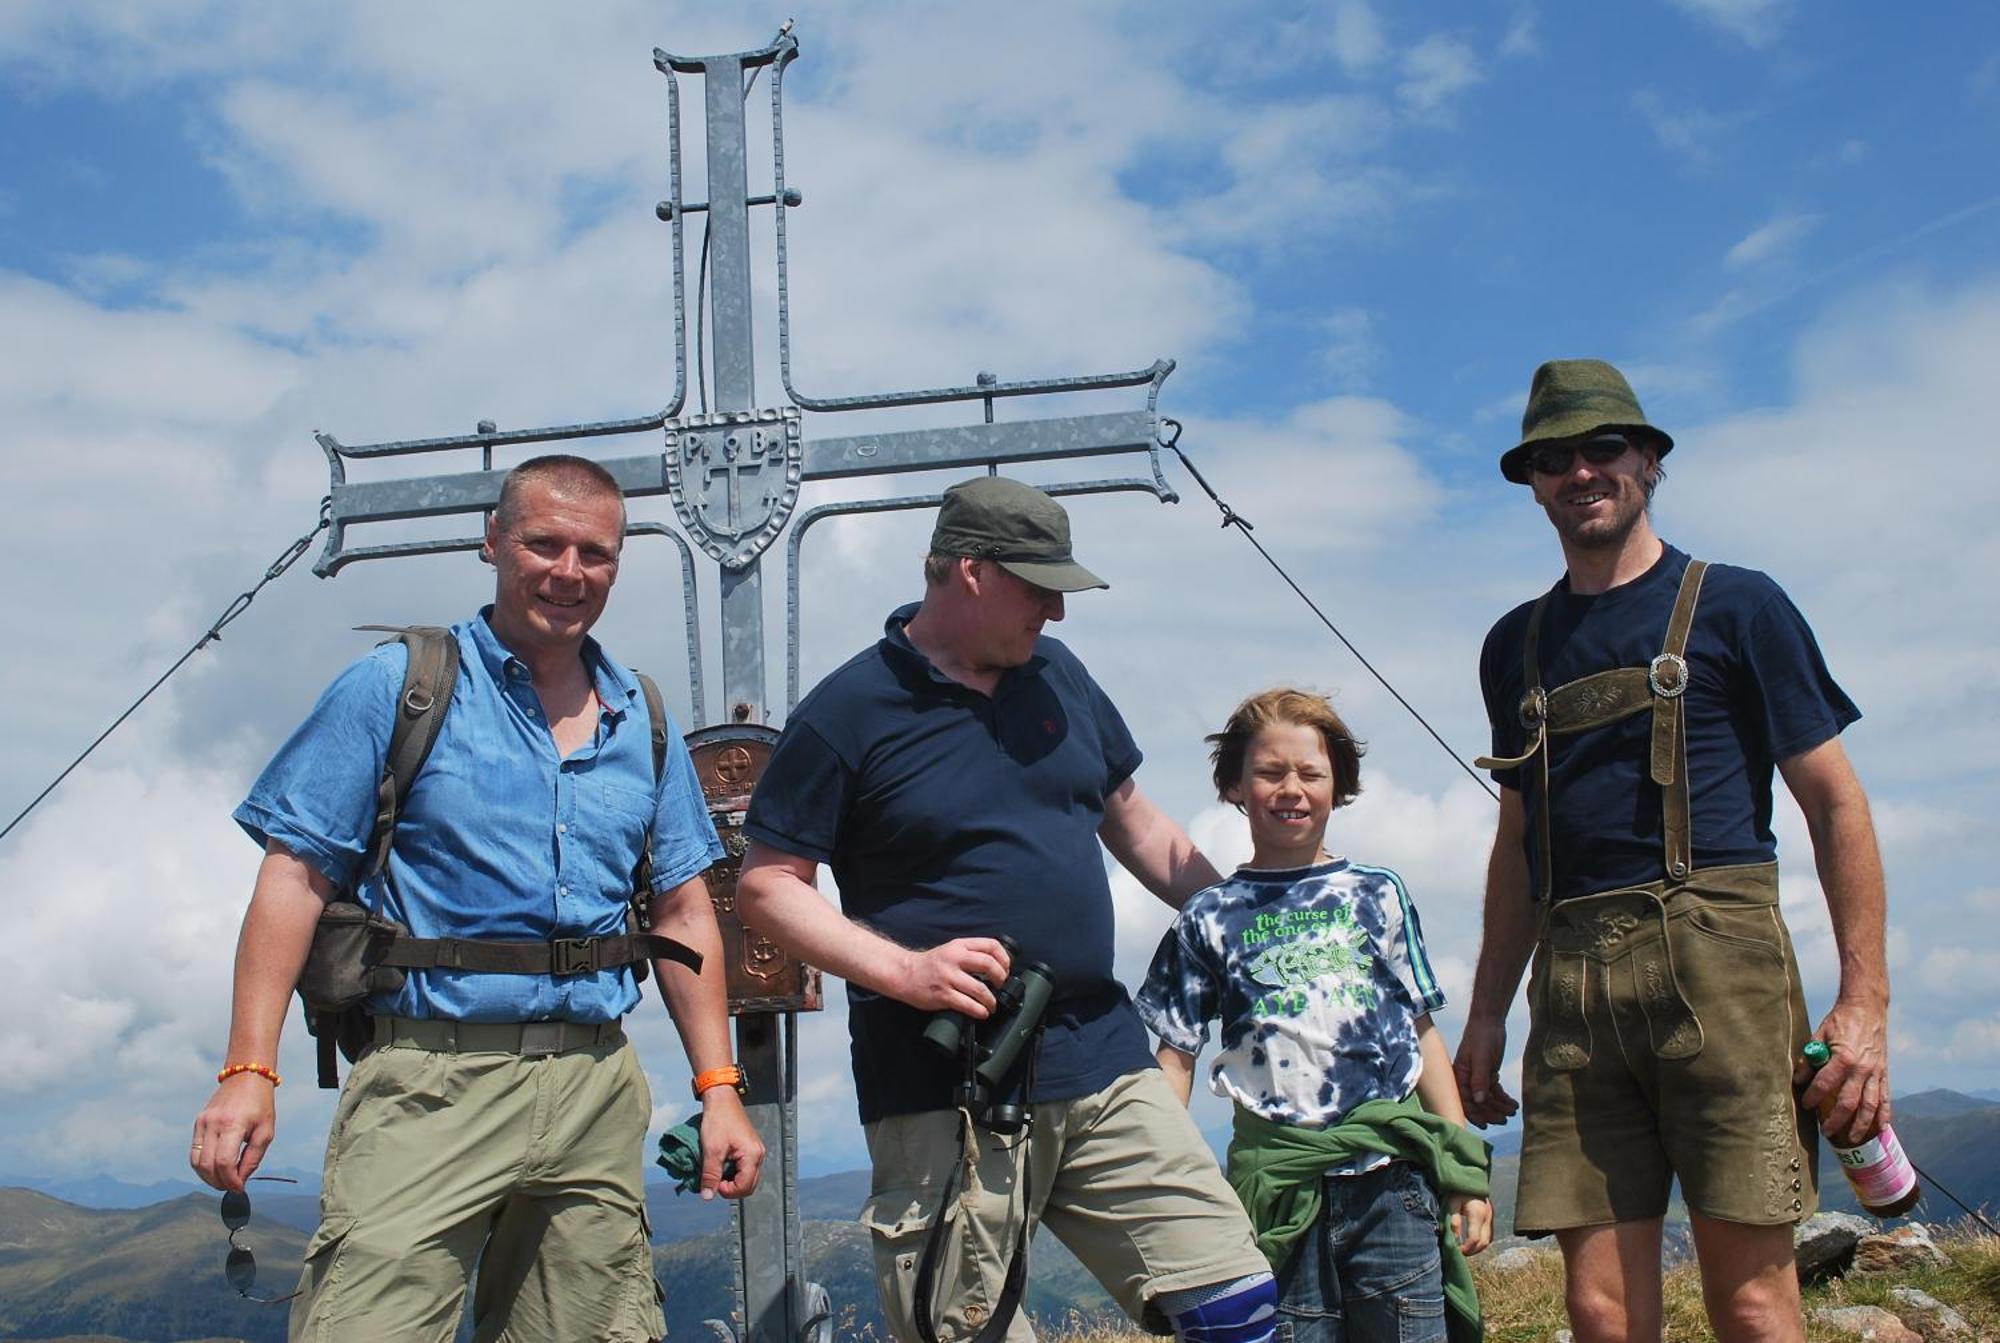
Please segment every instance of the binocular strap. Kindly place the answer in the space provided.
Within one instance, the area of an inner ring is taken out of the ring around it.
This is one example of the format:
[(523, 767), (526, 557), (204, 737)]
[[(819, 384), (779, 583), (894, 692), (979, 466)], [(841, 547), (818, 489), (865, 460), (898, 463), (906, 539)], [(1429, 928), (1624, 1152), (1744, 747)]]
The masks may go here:
[[(1042, 1029), (1037, 1026), (1032, 1039), (1022, 1093), (1027, 1121), (1019, 1136), (1022, 1154), (1020, 1173), (1016, 1183), (1022, 1199), (1018, 1228), (1002, 1288), (985, 1325), (965, 1343), (1001, 1343), (1024, 1296), (1027, 1279), (1033, 1191), (1032, 1163), (1033, 1097)], [(951, 1205), (957, 1197), (961, 1175), (975, 1151), (974, 1125), (968, 1111), (961, 1106), (959, 1113), (960, 1150), (947, 1179), (918, 1261), (913, 1303), (914, 1325), (922, 1343), (939, 1343), (932, 1297), (944, 1251)], [(970, 1036), (968, 1032), (966, 1061), (970, 1071)]]

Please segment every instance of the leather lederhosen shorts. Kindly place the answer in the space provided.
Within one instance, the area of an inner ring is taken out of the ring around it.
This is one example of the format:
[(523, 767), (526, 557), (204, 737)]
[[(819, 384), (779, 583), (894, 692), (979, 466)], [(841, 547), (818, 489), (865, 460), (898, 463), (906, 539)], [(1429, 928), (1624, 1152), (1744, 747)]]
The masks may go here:
[(1797, 1104), (1792, 1067), (1811, 1031), (1789, 935), (1779, 913), (1776, 864), (1699, 869), (1684, 879), (1566, 899), (1545, 907), (1529, 988), (1531, 1024), (1524, 1062), (1524, 1128), (1515, 1231), (1525, 1234), (1663, 1216), (1675, 1178), (1690, 1209), (1718, 1219), (1753, 1225), (1796, 1223), (1817, 1209), (1816, 1126)]

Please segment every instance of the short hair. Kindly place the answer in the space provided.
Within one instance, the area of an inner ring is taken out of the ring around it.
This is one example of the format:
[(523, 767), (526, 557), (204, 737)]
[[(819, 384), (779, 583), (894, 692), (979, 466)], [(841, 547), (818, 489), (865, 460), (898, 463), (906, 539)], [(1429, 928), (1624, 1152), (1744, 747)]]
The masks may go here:
[(1333, 805), (1337, 808), (1351, 802), (1360, 793), (1359, 766), (1366, 744), (1357, 740), (1325, 696), (1290, 687), (1277, 687), (1246, 698), (1233, 712), (1222, 731), (1204, 737), (1211, 747), (1213, 778), (1218, 797), (1227, 802), (1229, 789), (1240, 787), (1248, 747), (1259, 730), (1278, 724), (1295, 724), (1319, 731), (1334, 771)]
[(923, 562), (923, 573), (927, 588), (943, 586), (949, 579), (957, 562), (960, 557), (933, 552), (927, 554)]
[(549, 454), (524, 461), (510, 470), (504, 478), (495, 511), (495, 519), (501, 531), (509, 529), (518, 521), (521, 491), (528, 485), (539, 483), (558, 491), (579, 495), (606, 493), (619, 499), (622, 513), (624, 503), (623, 492), (617, 481), (605, 467), (593, 460), (569, 454)]

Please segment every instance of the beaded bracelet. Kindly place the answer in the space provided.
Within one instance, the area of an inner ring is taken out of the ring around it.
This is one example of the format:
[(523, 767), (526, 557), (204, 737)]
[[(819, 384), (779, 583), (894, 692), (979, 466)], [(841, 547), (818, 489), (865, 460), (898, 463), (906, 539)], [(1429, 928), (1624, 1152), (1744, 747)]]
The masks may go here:
[(699, 1099), (706, 1091), (716, 1086), (727, 1085), (742, 1093), (745, 1084), (742, 1069), (734, 1063), (698, 1072), (691, 1082), (695, 1097)]
[(221, 1083), (238, 1074), (250, 1073), (258, 1075), (269, 1081), (274, 1088), (280, 1086), (282, 1079), (273, 1067), (260, 1063), (238, 1063), (226, 1066), (217, 1075), (217, 1082)]

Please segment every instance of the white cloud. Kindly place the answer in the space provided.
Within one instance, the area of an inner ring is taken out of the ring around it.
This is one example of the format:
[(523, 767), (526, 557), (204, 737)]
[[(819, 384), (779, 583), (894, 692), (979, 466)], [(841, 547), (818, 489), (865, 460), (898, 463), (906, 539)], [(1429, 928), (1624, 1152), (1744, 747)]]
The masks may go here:
[(1341, 67), (1350, 73), (1364, 72), (1379, 63), (1387, 53), (1388, 44), (1379, 18), (1367, 0), (1338, 0), (1333, 7), (1328, 39), (1332, 50)]
[(1671, 0), (1676, 8), (1727, 33), (1753, 48), (1763, 48), (1774, 42), (1782, 31), (1794, 7), (1793, 0)]
[(1651, 130), (1659, 145), (1697, 165), (1708, 164), (1715, 156), (1715, 144), (1729, 127), (1726, 120), (1698, 108), (1672, 109), (1659, 93), (1650, 89), (1641, 89), (1632, 94), (1632, 105)]
[(1383, 351), (1376, 337), (1374, 315), (1365, 308), (1342, 305), (1327, 313), (1321, 323), (1326, 337), (1319, 360), (1340, 388), (1351, 390), (1366, 386), (1382, 363)]
[(1498, 55), (1506, 59), (1538, 57), (1544, 52), (1539, 27), (1539, 15), (1531, 8), (1522, 8), (1513, 15), (1498, 47)]
[(1453, 100), (1485, 79), (1486, 73), (1476, 52), (1462, 39), (1439, 33), (1427, 36), (1405, 52), (1402, 62), (1402, 78), (1396, 89), (1399, 100), (1413, 113), (1421, 117), (1434, 117), (1442, 114)]
[(1736, 268), (1755, 267), (1786, 258), (1819, 225), (1819, 215), (1793, 213), (1778, 216), (1755, 229), (1731, 247), (1725, 255), (1725, 265)]

